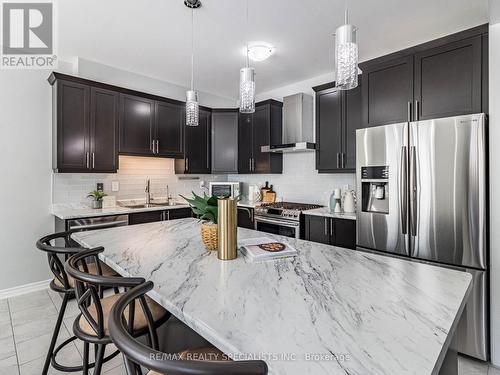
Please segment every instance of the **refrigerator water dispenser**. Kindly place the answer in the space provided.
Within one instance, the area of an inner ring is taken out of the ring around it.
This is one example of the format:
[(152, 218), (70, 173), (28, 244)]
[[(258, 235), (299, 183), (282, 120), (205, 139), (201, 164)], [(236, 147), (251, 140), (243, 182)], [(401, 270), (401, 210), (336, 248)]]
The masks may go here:
[(389, 170), (388, 166), (378, 166), (374, 167), (362, 167), (361, 173), (362, 177), (361, 181), (362, 199), (362, 211), (376, 213), (385, 214), (389, 214)]

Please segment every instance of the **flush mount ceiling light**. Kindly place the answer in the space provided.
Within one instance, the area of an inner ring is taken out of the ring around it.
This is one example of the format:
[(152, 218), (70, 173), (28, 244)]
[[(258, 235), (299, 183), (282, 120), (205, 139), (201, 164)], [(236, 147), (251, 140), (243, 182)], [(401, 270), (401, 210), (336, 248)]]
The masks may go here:
[(255, 69), (249, 66), (248, 22), (248, 0), (246, 0), (246, 24), (247, 28), (246, 47), (246, 63), (245, 67), (240, 70), (240, 81), (239, 94), (240, 105), (239, 109), (240, 113), (255, 113)]
[(198, 0), (185, 0), (184, 3), (187, 7), (191, 9), (191, 84), (190, 89), (186, 93), (186, 126), (198, 126), (199, 122), (199, 114), (198, 93), (194, 89), (194, 9), (201, 7), (201, 2)]
[(256, 42), (250, 42), (248, 45), (248, 53), (249, 59), (253, 61), (260, 62), (265, 60), (269, 58), (275, 52), (275, 48), (272, 44), (261, 41)]
[(348, 11), (346, 8), (345, 13), (345, 24), (337, 28), (335, 35), (335, 76), (336, 87), (342, 90), (349, 90), (358, 86), (358, 47), (356, 37), (357, 28), (348, 22)]

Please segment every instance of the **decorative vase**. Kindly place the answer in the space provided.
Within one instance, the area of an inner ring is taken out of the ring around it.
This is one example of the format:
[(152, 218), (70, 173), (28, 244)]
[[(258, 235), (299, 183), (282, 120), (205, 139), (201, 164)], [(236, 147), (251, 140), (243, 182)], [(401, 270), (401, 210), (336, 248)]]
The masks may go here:
[(236, 259), (237, 255), (237, 200), (232, 198), (227, 198), (223, 199), (218, 199), (218, 217), (217, 221), (218, 225), (218, 259), (223, 260), (231, 260)]
[(218, 248), (218, 228), (217, 224), (216, 224), (206, 222), (201, 224), (200, 228), (201, 230), (201, 235), (202, 241), (208, 251), (216, 251)]
[(94, 209), (101, 209), (102, 207), (102, 200), (97, 200), (99, 201), (93, 200), (91, 203), (91, 207)]

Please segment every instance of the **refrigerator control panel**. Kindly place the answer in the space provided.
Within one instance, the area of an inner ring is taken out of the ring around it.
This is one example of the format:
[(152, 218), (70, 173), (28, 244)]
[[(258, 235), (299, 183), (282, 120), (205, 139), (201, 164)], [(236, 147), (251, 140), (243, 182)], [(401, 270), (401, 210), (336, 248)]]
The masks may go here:
[(362, 167), (361, 170), (361, 178), (364, 179), (384, 179), (384, 180), (389, 178), (389, 166), (374, 166), (372, 167)]

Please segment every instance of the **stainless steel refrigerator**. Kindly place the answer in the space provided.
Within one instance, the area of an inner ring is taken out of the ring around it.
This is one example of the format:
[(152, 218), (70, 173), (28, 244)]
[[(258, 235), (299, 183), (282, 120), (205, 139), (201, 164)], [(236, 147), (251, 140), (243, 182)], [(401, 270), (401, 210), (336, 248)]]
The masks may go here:
[(487, 249), (486, 131), (484, 114), (470, 115), (388, 125), (357, 130), (356, 170), (358, 203), (357, 214), (357, 244), (360, 248), (407, 257), (469, 272), (473, 275), (473, 290), (458, 327), (459, 352), (484, 360), (489, 360)]

